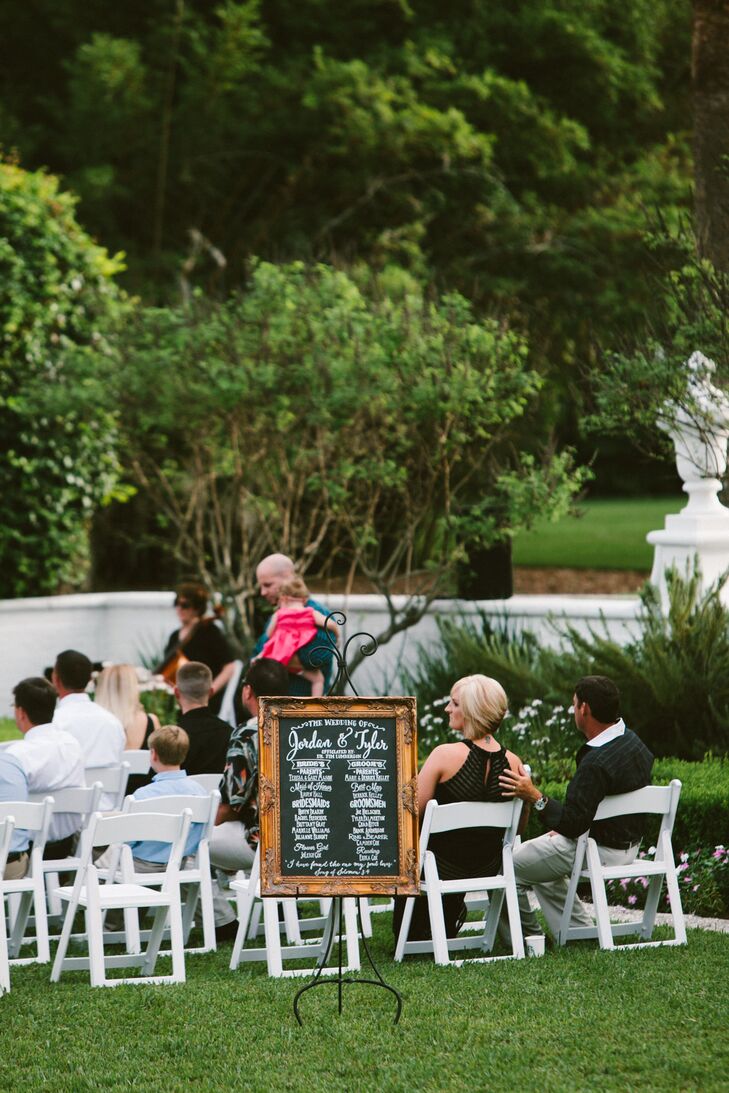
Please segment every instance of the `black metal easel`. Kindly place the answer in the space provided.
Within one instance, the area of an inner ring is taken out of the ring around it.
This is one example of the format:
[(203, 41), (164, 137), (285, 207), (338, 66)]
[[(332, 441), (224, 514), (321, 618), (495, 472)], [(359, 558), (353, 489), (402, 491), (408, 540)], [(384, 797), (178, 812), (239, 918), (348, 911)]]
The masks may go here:
[[(377, 978), (366, 978), (343, 973), (342, 896), (335, 896), (325, 931), (324, 947), (311, 981), (297, 991), (293, 1004), (294, 1014), (299, 1025), (304, 1026), (299, 1011), (299, 1002), (304, 993), (318, 986), (333, 985), (337, 986), (338, 1014), (343, 1012), (343, 987), (351, 985), (370, 985), (384, 989), (395, 996), (397, 1006), (394, 1024), (399, 1023), (403, 1004), (401, 993), (385, 982), (371, 955), (364, 932), (359, 897), (356, 901), (357, 913), (357, 932), (361, 938), (368, 962)], [(350, 677), (347, 662), (348, 651), (352, 643), (361, 638), (360, 652), (365, 656), (372, 656), (377, 650), (377, 640), (367, 632), (359, 632), (348, 638), (341, 653), (329, 629), (324, 629), (325, 634), (338, 667), (337, 674), (329, 690), (330, 695), (334, 694), (341, 685), (348, 684), (354, 695), (359, 697)], [(331, 953), (335, 933), (338, 937), (338, 961), (337, 974), (325, 979), (322, 974)], [(322, 665), (330, 650), (322, 646), (312, 652), (311, 661)], [(343, 612), (331, 612), (326, 616), (342, 627), (347, 621)]]

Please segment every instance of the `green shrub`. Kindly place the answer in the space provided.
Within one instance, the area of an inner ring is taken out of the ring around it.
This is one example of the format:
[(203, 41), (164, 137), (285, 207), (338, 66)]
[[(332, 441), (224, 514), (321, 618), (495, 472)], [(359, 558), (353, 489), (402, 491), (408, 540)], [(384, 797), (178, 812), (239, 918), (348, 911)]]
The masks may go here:
[[(697, 573), (683, 580), (676, 572), (668, 574), (669, 608), (664, 616), (656, 588), (647, 584), (643, 590), (639, 637), (624, 646), (593, 630), (586, 636), (569, 627), (563, 633), (563, 647), (558, 650), (541, 647), (532, 633), (510, 634), (505, 623), (497, 624), (482, 616), (476, 621), (438, 620), (439, 647), (421, 651), (417, 666), (406, 681), (422, 708), (448, 692), (453, 682), (461, 676), (478, 672), (497, 678), (507, 690), (512, 711), (527, 707), (537, 699), (552, 707), (571, 698), (571, 687), (582, 675), (597, 674), (612, 677), (620, 688), (625, 719), (657, 756), (675, 756), (687, 760), (698, 760), (709, 751), (719, 755), (729, 754), (729, 613), (720, 598), (722, 581), (702, 594)], [(526, 738), (518, 750), (526, 762), (532, 762)], [(578, 750), (579, 738), (573, 737), (572, 751)]]

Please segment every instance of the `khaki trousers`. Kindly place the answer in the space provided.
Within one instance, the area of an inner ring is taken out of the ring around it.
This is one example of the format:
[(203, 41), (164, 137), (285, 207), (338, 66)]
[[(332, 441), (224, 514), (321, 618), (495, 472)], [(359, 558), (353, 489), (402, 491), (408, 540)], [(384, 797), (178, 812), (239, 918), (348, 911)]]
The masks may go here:
[[(513, 858), (524, 936), (541, 932), (536, 916), (529, 906), (527, 889), (532, 887), (551, 932), (557, 938), (568, 890), (569, 880), (575, 860), (577, 841), (556, 833), (546, 834), (524, 843), (514, 851)], [(631, 863), (637, 855), (638, 843), (625, 850), (597, 846), (602, 865), (616, 866)], [(575, 899), (569, 927), (593, 926), (594, 922), (579, 899)]]
[(18, 860), (6, 863), (6, 865), (3, 876), (5, 880), (12, 880), (23, 879), (26, 875), (28, 868), (29, 860), (29, 856), (27, 852), (23, 852)]

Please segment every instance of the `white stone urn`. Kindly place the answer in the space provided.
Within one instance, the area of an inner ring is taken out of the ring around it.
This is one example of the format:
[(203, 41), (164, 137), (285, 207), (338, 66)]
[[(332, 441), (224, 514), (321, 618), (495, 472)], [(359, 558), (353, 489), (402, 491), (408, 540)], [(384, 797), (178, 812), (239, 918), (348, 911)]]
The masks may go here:
[[(666, 516), (664, 530), (649, 532), (647, 539), (654, 547), (654, 561), (650, 580), (660, 588), (665, 603), (665, 571), (674, 566), (683, 574), (690, 573), (697, 558), (703, 587), (707, 587), (729, 568), (729, 509), (721, 504), (718, 497), (727, 463), (727, 443), (729, 439), (729, 397), (710, 381), (716, 364), (699, 352), (694, 352), (688, 362), (691, 375), (687, 384), (687, 406), (666, 405), (666, 420), (658, 425), (670, 433), (675, 448), (677, 469), (688, 497), (687, 505), (677, 514)], [(724, 586), (722, 599), (729, 605), (729, 587)]]

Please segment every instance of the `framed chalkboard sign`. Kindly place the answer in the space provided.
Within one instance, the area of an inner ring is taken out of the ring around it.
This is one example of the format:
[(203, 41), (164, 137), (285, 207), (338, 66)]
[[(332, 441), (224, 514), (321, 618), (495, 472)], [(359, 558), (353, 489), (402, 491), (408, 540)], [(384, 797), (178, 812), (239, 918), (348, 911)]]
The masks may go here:
[(352, 697), (302, 698), (261, 698), (259, 709), (259, 802), (261, 849), (261, 892), (262, 896), (413, 895), (419, 891), (418, 850), (416, 707), (414, 698), (366, 698)]

